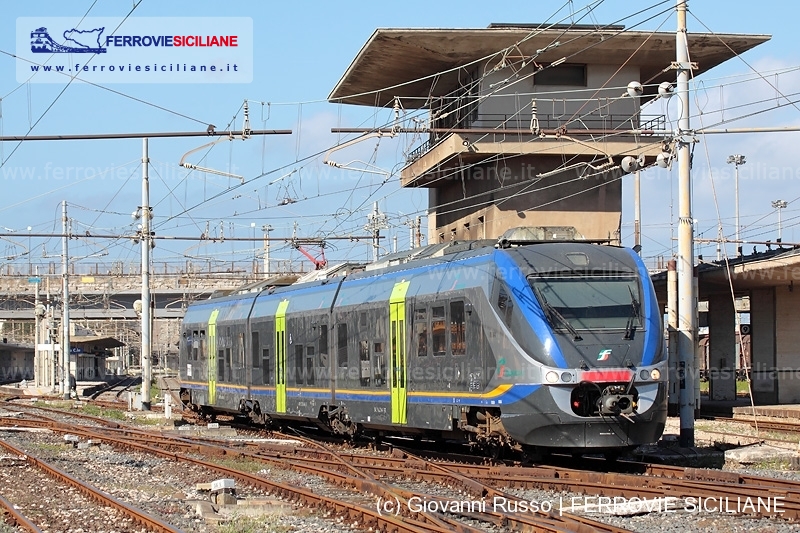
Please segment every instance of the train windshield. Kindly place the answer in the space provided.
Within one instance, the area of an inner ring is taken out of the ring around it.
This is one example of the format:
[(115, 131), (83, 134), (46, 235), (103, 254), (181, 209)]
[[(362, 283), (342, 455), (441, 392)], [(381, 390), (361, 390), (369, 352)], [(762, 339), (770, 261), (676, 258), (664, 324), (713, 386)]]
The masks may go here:
[(639, 285), (636, 276), (618, 276), (530, 276), (529, 282), (551, 324), (555, 329), (580, 330), (611, 329), (621, 329), (628, 330), (633, 327), (641, 329), (643, 322), (641, 318), (640, 293)]

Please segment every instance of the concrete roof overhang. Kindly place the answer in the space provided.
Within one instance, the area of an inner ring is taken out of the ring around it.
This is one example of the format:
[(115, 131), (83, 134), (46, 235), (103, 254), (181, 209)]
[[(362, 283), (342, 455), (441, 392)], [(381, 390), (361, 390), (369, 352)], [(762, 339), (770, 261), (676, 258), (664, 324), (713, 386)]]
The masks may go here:
[(70, 345), (80, 347), (86, 350), (104, 350), (124, 346), (124, 343), (113, 337), (92, 335), (93, 336), (70, 336)]
[[(604, 64), (621, 64), (625, 61), (640, 68), (642, 83), (648, 82), (646, 93), (654, 97), (657, 84), (663, 81), (675, 81), (675, 70), (666, 70), (676, 58), (676, 33), (609, 29), (550, 29), (538, 31), (527, 27), (503, 27), (478, 29), (377, 29), (363, 46), (328, 97), (330, 101), (373, 106), (385, 106), (396, 96), (406, 98), (402, 104), (407, 108), (425, 108), (429, 96), (444, 96), (458, 88), (464, 80), (465, 71), (459, 68), (486, 58), (499, 62), (503, 56), (499, 52), (527, 38), (510, 55), (511, 61), (533, 56), (538, 64), (548, 64), (565, 57), (567, 63)], [(690, 59), (698, 64), (697, 75), (770, 39), (770, 35), (689, 33)], [(537, 50), (545, 49), (554, 42), (561, 43), (537, 55)]]
[[(703, 300), (714, 294), (730, 294), (732, 282), (734, 292), (737, 296), (747, 294), (750, 290), (774, 287), (785, 287), (789, 290), (794, 290), (794, 281), (798, 281), (798, 290), (800, 290), (800, 249), (796, 248), (788, 251), (776, 250), (758, 253), (730, 260), (727, 265), (723, 262), (717, 263), (703, 263), (698, 268), (698, 299)], [(652, 276), (658, 299), (662, 303), (667, 301), (666, 272), (661, 272)]]

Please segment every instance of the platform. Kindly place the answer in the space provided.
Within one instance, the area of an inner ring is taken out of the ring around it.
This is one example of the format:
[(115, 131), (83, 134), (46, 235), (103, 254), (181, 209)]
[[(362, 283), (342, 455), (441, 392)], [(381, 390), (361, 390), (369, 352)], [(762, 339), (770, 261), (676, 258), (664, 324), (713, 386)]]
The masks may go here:
[(755, 410), (755, 415), (761, 417), (779, 418), (798, 419), (800, 422), (800, 405), (794, 404), (789, 404), (785, 405), (766, 405), (751, 407), (750, 405), (737, 407), (733, 407), (733, 419), (751, 419)]
[(736, 409), (740, 409), (749, 408), (751, 404), (750, 398), (746, 396), (738, 397), (734, 400), (710, 400), (707, 395), (702, 395), (700, 402), (699, 416), (711, 416), (732, 417)]

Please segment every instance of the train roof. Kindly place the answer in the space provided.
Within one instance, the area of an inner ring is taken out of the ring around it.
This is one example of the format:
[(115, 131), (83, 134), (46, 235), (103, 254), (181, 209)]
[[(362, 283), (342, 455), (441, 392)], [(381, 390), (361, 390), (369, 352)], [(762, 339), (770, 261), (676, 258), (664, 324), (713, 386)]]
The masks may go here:
[[(350, 267), (341, 270), (346, 276), (344, 282), (340, 284), (342, 277), (335, 275), (336, 268), (321, 272), (319, 279), (282, 286), (261, 287), (254, 291), (237, 293), (196, 303), (188, 308), (185, 320), (189, 322), (207, 322), (209, 306), (220, 309), (219, 320), (244, 320), (252, 308), (256, 314), (274, 314), (279, 301), (285, 297), (290, 297), (292, 310), (329, 309), (335, 299), (339, 306), (385, 300), (390, 293), (394, 284), (401, 280), (413, 281), (407, 296), (418, 296), (446, 291), (479, 287), (487, 289), (495, 276), (498, 260), (502, 263), (498, 268), (508, 268), (510, 259), (523, 276), (590, 272), (594, 274), (634, 274), (641, 269), (637, 256), (629, 249), (614, 246), (602, 246), (588, 242), (545, 241), (505, 247), (502, 260), (496, 253), (499, 247), (496, 241), (453, 241), (385, 256), (381, 261), (367, 267)], [(465, 268), (470, 270), (469, 275), (463, 275)]]

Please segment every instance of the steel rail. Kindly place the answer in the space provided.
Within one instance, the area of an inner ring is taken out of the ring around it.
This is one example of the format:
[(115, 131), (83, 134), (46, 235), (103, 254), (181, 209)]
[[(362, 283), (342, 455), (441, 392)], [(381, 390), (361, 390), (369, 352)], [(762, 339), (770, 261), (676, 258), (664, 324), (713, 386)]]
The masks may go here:
[(114, 508), (149, 530), (159, 533), (183, 533), (182, 530), (176, 528), (136, 507), (129, 505), (98, 489), (92, 485), (79, 480), (57, 468), (4, 441), (0, 440), (0, 446), (10, 453), (24, 458), (28, 463), (61, 482), (74, 487), (86, 496), (102, 505)]
[(0, 495), (0, 506), (2, 506), (3, 512), (7, 517), (7, 521), (11, 522), (14, 525), (23, 529), (30, 533), (43, 533), (43, 531), (26, 517), (22, 512), (15, 508), (13, 504), (4, 497)]

